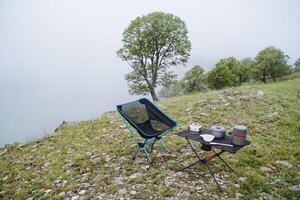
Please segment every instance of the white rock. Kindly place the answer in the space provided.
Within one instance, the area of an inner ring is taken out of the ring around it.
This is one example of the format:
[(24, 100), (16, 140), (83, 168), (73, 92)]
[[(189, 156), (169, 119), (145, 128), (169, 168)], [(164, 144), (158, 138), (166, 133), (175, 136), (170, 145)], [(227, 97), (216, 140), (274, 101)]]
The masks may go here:
[(44, 191), (47, 196), (52, 190), (53, 189), (49, 189)]
[(240, 193), (236, 193), (236, 197), (239, 198), (244, 196)]
[(132, 179), (140, 177), (142, 175), (139, 173), (135, 173), (129, 176), (131, 177), (128, 178)]
[(72, 197), (71, 200), (75, 200), (79, 199), (79, 195), (76, 195)]
[(286, 161), (278, 160), (274, 163), (279, 164), (285, 167), (290, 168), (294, 168), (292, 167), (294, 166)]
[(85, 153), (86, 157), (90, 158), (93, 154), (91, 152), (87, 152)]
[(298, 185), (290, 186), (289, 189), (295, 191), (300, 191), (300, 184)]
[(110, 160), (110, 159), (109, 155), (106, 155), (105, 160), (107, 162), (111, 161)]
[(134, 190), (130, 192), (131, 195), (135, 195), (137, 192)]
[(86, 192), (86, 190), (82, 190), (77, 194), (82, 195), (84, 195)]
[(65, 185), (69, 182), (67, 180), (63, 180), (62, 185), (62, 187), (67, 186)]
[(8, 176), (6, 176), (2, 178), (2, 181), (6, 181), (8, 178)]
[(125, 195), (127, 193), (127, 189), (125, 188), (121, 189), (117, 192), (120, 194)]
[(61, 192), (57, 195), (60, 197), (65, 197), (66, 195), (66, 193), (65, 192)]
[(264, 97), (264, 95), (263, 91), (259, 90), (256, 95), (256, 97), (260, 99)]
[(260, 169), (262, 172), (271, 172), (273, 171), (269, 168), (264, 166), (261, 166)]

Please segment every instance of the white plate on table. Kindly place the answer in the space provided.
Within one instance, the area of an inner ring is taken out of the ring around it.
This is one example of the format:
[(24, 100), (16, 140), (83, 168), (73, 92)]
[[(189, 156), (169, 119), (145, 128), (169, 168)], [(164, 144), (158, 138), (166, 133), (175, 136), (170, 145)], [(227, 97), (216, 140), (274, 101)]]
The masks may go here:
[(200, 136), (202, 137), (205, 142), (209, 142), (214, 141), (212, 140), (216, 137), (210, 134), (201, 134)]

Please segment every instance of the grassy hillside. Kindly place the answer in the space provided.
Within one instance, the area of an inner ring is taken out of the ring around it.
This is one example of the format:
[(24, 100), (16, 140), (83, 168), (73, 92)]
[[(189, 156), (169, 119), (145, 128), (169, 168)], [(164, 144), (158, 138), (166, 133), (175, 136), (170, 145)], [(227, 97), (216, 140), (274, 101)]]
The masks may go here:
[[(85, 121), (63, 128), (57, 133), (39, 140), (23, 144), (10, 145), (0, 149), (0, 198), (28, 199), (89, 199), (93, 198), (104, 199), (118, 199), (122, 198), (139, 199), (236, 199), (300, 199), (300, 99), (300, 78), (266, 85), (253, 85), (201, 94), (184, 96), (162, 100), (158, 106), (175, 119), (179, 125), (177, 129), (164, 138), (167, 143), (171, 153), (165, 153), (159, 143), (153, 153), (154, 165), (150, 166), (141, 152), (135, 161), (130, 160), (134, 144), (117, 113), (109, 113), (96, 120)], [(220, 124), (231, 130), (234, 125), (240, 123), (245, 124), (248, 128), (249, 133), (248, 137), (253, 143), (234, 155), (228, 154), (223, 154), (230, 165), (235, 168), (239, 175), (235, 176), (216, 159), (211, 164), (224, 189), (224, 193), (219, 193), (206, 168), (200, 165), (183, 172), (176, 172), (184, 165), (193, 162), (195, 158), (184, 139), (177, 136), (176, 132), (186, 129), (190, 122), (202, 122), (207, 128), (214, 124)], [(263, 91), (264, 97), (256, 95), (259, 90)]]

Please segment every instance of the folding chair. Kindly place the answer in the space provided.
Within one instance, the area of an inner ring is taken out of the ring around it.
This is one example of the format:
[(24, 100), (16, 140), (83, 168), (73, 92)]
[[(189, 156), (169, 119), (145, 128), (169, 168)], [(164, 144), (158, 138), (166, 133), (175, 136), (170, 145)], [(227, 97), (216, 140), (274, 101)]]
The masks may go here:
[[(127, 103), (121, 105), (117, 105), (117, 109), (125, 123), (132, 136), (133, 140), (137, 143), (137, 147), (133, 154), (133, 161), (141, 148), (149, 162), (153, 162), (151, 156), (146, 147), (147, 145), (151, 145), (151, 152), (152, 152), (155, 142), (159, 141), (167, 152), (168, 150), (162, 139), (163, 135), (169, 132), (176, 127), (177, 123), (171, 118), (165, 114), (157, 107), (146, 98), (143, 98), (138, 100)], [(140, 141), (134, 132), (134, 128), (141, 137), (142, 139)]]

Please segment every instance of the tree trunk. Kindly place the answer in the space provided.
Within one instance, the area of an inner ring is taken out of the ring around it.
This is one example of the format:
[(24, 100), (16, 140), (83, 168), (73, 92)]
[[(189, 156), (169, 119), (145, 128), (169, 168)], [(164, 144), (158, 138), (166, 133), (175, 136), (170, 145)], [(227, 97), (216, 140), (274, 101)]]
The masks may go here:
[(158, 100), (158, 98), (155, 92), (155, 90), (153, 86), (148, 85), (150, 92), (150, 93), (152, 97), (153, 101), (157, 102)]
[(267, 83), (266, 79), (266, 75), (265, 70), (262, 75), (262, 81), (265, 83)]

